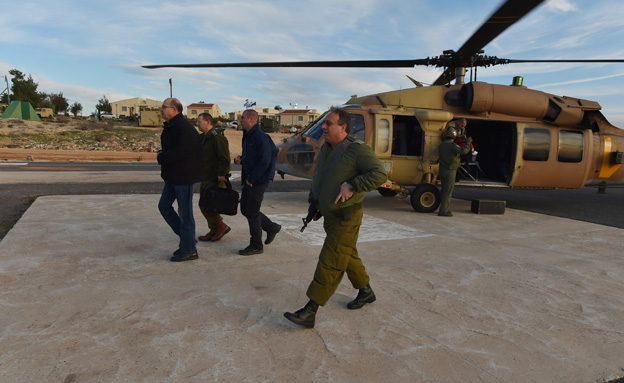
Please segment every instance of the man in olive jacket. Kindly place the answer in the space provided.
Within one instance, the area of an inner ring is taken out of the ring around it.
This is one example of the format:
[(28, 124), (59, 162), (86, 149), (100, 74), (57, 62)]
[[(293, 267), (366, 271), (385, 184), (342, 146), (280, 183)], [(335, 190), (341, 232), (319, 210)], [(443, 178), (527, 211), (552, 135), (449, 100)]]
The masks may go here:
[[(165, 183), (158, 206), (160, 212), (167, 223), (179, 238), (179, 249), (174, 252), (170, 260), (174, 262), (193, 260), (198, 258), (197, 250), (195, 244), (195, 225), (192, 202), (193, 192), (193, 184), (202, 180), (203, 176), (203, 166), (199, 134), (190, 122), (182, 116), (183, 107), (179, 100), (172, 98), (167, 98), (163, 103), (160, 109), (161, 115), (165, 121), (163, 130), (161, 134), (161, 145), (162, 149), (157, 156), (157, 160), (161, 167), (161, 176)], [(178, 212), (174, 211), (173, 204), (174, 200), (178, 200)]]
[[(222, 188), (226, 187), (226, 178), (230, 171), (230, 156), (228, 140), (223, 133), (223, 129), (214, 127), (214, 118), (208, 113), (201, 113), (197, 118), (196, 125), (201, 133), (200, 140), (202, 143), (202, 150), (205, 174), (200, 187), (200, 192), (217, 186)], [(220, 214), (206, 211), (200, 207), (202, 213), (206, 219), (210, 230), (206, 235), (200, 236), (197, 238), (202, 241), (218, 241), (232, 229), (224, 223)]]
[(450, 204), (455, 183), (457, 171), (461, 162), (461, 156), (470, 152), (472, 138), (468, 137), (463, 148), (454, 142), (458, 136), (458, 132), (455, 127), (449, 126), (443, 134), (443, 141), (439, 147), (439, 177), (441, 181), (441, 202), (438, 214), (440, 216), (452, 216), (450, 209)]
[(325, 141), (318, 155), (310, 195), (311, 208), (319, 209), (315, 219), (322, 215), (324, 219), (323, 225), (326, 236), (319, 258), (313, 280), (309, 286), (306, 294), (310, 300), (303, 308), (293, 313), (287, 312), (283, 315), (292, 322), (310, 328), (314, 326), (316, 313), (319, 305), (323, 306), (334, 293), (340, 283), (345, 272), (353, 287), (359, 290), (357, 297), (346, 305), (350, 309), (359, 309), (365, 304), (374, 302), (376, 298), (369, 284), (370, 279), (358, 254), (356, 246), (363, 214), (362, 207), (364, 193), (375, 189), (387, 180), (385, 169), (370, 147), (348, 136), (351, 125), (351, 118), (345, 110), (334, 108), (326, 117), (323, 126)]

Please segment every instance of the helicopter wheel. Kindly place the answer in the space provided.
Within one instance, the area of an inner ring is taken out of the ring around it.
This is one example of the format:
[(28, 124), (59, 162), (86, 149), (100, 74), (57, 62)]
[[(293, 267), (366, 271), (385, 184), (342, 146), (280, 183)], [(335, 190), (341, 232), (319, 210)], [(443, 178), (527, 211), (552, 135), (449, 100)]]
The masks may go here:
[(433, 212), (439, 207), (440, 203), (440, 192), (437, 187), (431, 184), (424, 183), (416, 186), (411, 194), (410, 201), (412, 206), (414, 210), (418, 212), (429, 213)]
[(377, 188), (378, 192), (384, 197), (393, 197), (397, 195), (398, 193), (397, 191), (382, 187), (378, 187), (380, 188)]

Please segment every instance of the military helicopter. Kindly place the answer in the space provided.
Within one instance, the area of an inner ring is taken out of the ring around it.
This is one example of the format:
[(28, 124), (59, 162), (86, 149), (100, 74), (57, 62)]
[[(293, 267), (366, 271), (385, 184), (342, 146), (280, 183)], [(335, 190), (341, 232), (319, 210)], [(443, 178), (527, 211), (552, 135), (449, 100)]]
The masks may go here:
[[(624, 59), (554, 60), (515, 60), (483, 55), (482, 48), (545, 0), (507, 0), (464, 44), (458, 51), (449, 50), (436, 57), (408, 60), (333, 61), (156, 65), (143, 66), (147, 68), (176, 67), (365, 67), (371, 68), (410, 67), (422, 65), (444, 68), (442, 73), (431, 86), (426, 87), (410, 78), (416, 87), (352, 98), (343, 106), (351, 116), (353, 124), (351, 134), (371, 146), (388, 172), (388, 181), (377, 190), (383, 195), (409, 197), (412, 208), (419, 212), (434, 212), (440, 204), (440, 194), (436, 185), (438, 177), (438, 147), (441, 142), (441, 134), (453, 119), (463, 118), (467, 120), (467, 135), (471, 136), (478, 149), (477, 159), (462, 166), (464, 177), (458, 180), (456, 186), (507, 188), (580, 188), (586, 186), (606, 187), (624, 180), (624, 131), (610, 124), (600, 111), (601, 107), (597, 102), (552, 94), (530, 89), (522, 85), (522, 78), (516, 77), (510, 85), (499, 85), (476, 81), (476, 68), (502, 64), (546, 62), (559, 63), (624, 62)], [(277, 169), (280, 174), (311, 177), (315, 167), (315, 157), (324, 141), (322, 129), (325, 114), (300, 132), (280, 143)], [(475, 75), (473, 81), (464, 83), (467, 67)]]

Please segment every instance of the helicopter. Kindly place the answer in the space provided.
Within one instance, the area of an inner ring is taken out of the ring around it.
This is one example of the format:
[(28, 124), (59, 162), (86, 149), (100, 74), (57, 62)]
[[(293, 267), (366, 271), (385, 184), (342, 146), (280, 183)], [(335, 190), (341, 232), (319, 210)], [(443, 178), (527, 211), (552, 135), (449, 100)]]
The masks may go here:
[[(388, 181), (378, 188), (381, 195), (391, 197), (398, 195), (409, 200), (414, 211), (429, 213), (438, 209), (440, 199), (438, 175), (439, 161), (438, 148), (442, 140), (442, 134), (451, 121), (463, 118), (467, 121), (466, 131), (478, 149), (476, 158), (466, 160), (462, 165), (456, 186), (498, 188), (571, 189), (594, 185), (602, 189), (624, 182), (624, 131), (610, 124), (601, 112), (601, 106), (595, 101), (551, 94), (527, 88), (519, 76), (514, 78), (510, 85), (490, 84), (476, 80), (476, 68), (504, 64), (545, 62), (558, 63), (623, 63), (624, 59), (547, 60), (517, 60), (485, 55), (482, 48), (545, 0), (507, 0), (494, 13), (457, 51), (447, 50), (441, 56), (404, 60), (376, 60), (148, 65), (144, 68), (179, 67), (310, 67), (411, 68), (418, 65), (442, 67), (444, 72), (428, 87), (407, 76), (416, 87), (362, 96), (353, 95), (342, 107), (347, 110), (352, 120), (351, 135), (369, 145), (381, 161), (388, 174)], [(280, 143), (276, 169), (282, 177), (286, 174), (311, 178), (314, 172), (316, 155), (324, 142), (322, 127), (327, 112), (298, 133)], [(465, 82), (467, 68), (471, 70), (471, 81)]]

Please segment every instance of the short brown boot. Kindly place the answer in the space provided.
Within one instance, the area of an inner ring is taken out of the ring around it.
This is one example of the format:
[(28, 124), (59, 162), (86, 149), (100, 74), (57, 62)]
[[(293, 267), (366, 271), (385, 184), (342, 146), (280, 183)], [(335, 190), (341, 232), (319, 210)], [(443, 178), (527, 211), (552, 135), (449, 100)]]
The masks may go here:
[(197, 238), (201, 241), (211, 241), (217, 231), (217, 226), (216, 226), (212, 228), (211, 228), (209, 232), (205, 235), (204, 236), (200, 236)]
[(216, 232), (212, 238), (211, 241), (219, 241), (223, 236), (231, 231), (231, 228), (228, 226), (222, 221), (221, 221), (217, 224), (216, 228)]

